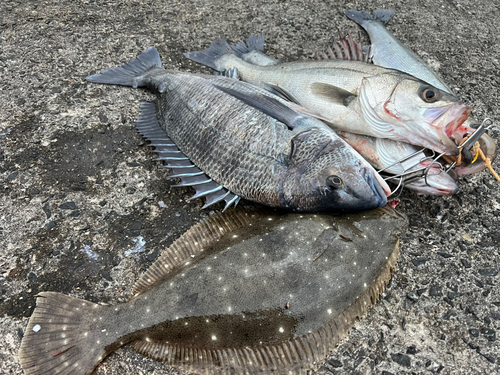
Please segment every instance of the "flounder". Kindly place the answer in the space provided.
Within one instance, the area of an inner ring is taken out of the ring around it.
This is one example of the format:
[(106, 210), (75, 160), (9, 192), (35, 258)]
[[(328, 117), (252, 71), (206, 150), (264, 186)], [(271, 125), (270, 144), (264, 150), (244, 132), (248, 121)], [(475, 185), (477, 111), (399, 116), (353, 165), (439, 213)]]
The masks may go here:
[(37, 305), (28, 324), (19, 353), (21, 365), (28, 375), (55, 374), (85, 375), (90, 373), (109, 353), (129, 342), (138, 352), (171, 365), (199, 373), (214, 374), (303, 374), (316, 367), (347, 334), (356, 320), (362, 317), (376, 300), (390, 278), (399, 254), (398, 236), (406, 225), (406, 219), (391, 208), (385, 207), (374, 210), (341, 216), (276, 212), (270, 209), (242, 210), (238, 208), (214, 215), (194, 226), (170, 246), (135, 284), (131, 298), (125, 303), (114, 305), (100, 305), (58, 293), (46, 292), (38, 294)]

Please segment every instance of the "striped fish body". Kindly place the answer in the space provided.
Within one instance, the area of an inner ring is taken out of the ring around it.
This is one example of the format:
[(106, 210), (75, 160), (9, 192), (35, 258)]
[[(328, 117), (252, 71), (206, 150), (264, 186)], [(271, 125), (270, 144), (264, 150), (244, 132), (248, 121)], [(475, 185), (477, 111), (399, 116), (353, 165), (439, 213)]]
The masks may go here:
[[(168, 87), (161, 95), (157, 103), (157, 116), (161, 127), (184, 154), (189, 156), (189, 160), (213, 179), (235, 194), (271, 206), (280, 206), (279, 189), (279, 176), (285, 172), (283, 162), (284, 155), (290, 155), (290, 141), (298, 132), (290, 131), (285, 125), (219, 90), (212, 84), (213, 80), (200, 76), (170, 71), (165, 71), (154, 77), (153, 84), (157, 87), (165, 83)], [(239, 85), (237, 81), (217, 78), (217, 83), (228, 87)]]

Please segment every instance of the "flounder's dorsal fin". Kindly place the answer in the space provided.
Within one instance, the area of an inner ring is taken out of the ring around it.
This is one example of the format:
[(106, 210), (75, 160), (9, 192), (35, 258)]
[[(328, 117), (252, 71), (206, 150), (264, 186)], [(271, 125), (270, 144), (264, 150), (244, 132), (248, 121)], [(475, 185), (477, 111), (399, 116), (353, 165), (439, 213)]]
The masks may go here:
[(247, 210), (239, 209), (235, 209), (224, 213), (217, 213), (210, 217), (195, 225), (175, 241), (149, 268), (136, 283), (133, 288), (132, 297), (147, 290), (153, 285), (161, 281), (174, 269), (187, 260), (201, 255), (206, 248), (226, 234), (244, 226), (250, 225), (258, 220), (262, 214), (263, 209), (253, 209)]
[(361, 319), (378, 299), (390, 279), (399, 255), (399, 243), (397, 243), (379, 274), (367, 289), (350, 305), (341, 313), (335, 316), (319, 330), (277, 344), (254, 347), (249, 346), (228, 348), (222, 347), (207, 348), (149, 339), (133, 341), (131, 345), (137, 352), (170, 365), (182, 368), (190, 372), (197, 372), (211, 374), (231, 374), (235, 375), (254, 374), (268, 375), (287, 374), (307, 375), (311, 373), (329, 354), (348, 334), (357, 320)]
[(370, 54), (369, 49), (365, 50), (361, 47), (360, 43), (355, 42), (350, 34), (344, 36), (340, 34), (340, 39), (336, 41), (323, 52), (317, 55), (317, 60), (335, 59), (346, 60), (359, 61), (364, 62), (371, 63)]
[(186, 155), (182, 153), (179, 149), (160, 126), (156, 114), (156, 107), (154, 102), (149, 102), (145, 101), (140, 104), (140, 113), (136, 120), (135, 124), (140, 134), (151, 142), (150, 146), (155, 146), (155, 151), (159, 156), (156, 160), (163, 160), (167, 162), (163, 167), (172, 169), (173, 174), (167, 177), (168, 179), (176, 178), (180, 178), (181, 182), (177, 186), (191, 186), (197, 191), (189, 200), (201, 197), (206, 197), (206, 202), (202, 209), (206, 208), (220, 201), (224, 200), (226, 205), (223, 211), (232, 205), (236, 206), (240, 199), (240, 197), (226, 189), (206, 175), (203, 171), (195, 166)]

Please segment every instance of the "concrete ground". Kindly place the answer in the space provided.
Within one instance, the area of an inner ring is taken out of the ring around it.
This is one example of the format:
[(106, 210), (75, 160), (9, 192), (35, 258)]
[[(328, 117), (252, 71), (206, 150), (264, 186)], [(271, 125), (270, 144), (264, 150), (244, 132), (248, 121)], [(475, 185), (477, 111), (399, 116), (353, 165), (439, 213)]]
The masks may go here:
[[(500, 52), (500, 11), (498, 2), (489, 0), (345, 1), (159, 1), (4, 1), (0, 2), (0, 296), (0, 374), (23, 374), (16, 356), (25, 327), (34, 307), (34, 295), (40, 291), (59, 291), (93, 301), (113, 303), (125, 300), (134, 281), (172, 241), (209, 212), (200, 210), (203, 201), (186, 202), (190, 189), (171, 189), (164, 170), (132, 126), (140, 100), (153, 98), (144, 90), (88, 84), (83, 77), (107, 67), (123, 64), (153, 44), (157, 47), (167, 68), (209, 72), (183, 58), (183, 52), (205, 48), (216, 37), (227, 37), (234, 43), (260, 31), (266, 34), (269, 54), (284, 59), (306, 58), (326, 47), (338, 34), (337, 30), (356, 32), (358, 27), (342, 15), (345, 9), (396, 8), (396, 15), (389, 27), (396, 37), (430, 62), (473, 109), (475, 117), (499, 120)], [(500, 186), (488, 172), (460, 179), (460, 192), (452, 197), (419, 197), (410, 192), (403, 193), (399, 211), (408, 215), (410, 226), (402, 238), (401, 257), (386, 294), (318, 370), (317, 374), (499, 374), (499, 348), (496, 333), (500, 325), (499, 253), (500, 241)], [(93, 374), (173, 374), (178, 372), (161, 363), (143, 357), (127, 346), (110, 355)], [(490, 133), (499, 143), (499, 131)], [(126, 257), (127, 249), (137, 252)]]

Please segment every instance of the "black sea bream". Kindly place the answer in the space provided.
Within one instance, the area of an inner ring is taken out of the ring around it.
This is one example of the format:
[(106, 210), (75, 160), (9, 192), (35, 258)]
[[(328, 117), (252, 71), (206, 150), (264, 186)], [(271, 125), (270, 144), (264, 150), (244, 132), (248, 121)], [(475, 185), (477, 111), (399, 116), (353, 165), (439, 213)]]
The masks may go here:
[(181, 186), (193, 186), (197, 192), (192, 198), (206, 196), (206, 206), (222, 200), (226, 200), (226, 208), (237, 201), (240, 197), (270, 206), (300, 211), (333, 211), (340, 212), (367, 209), (383, 206), (391, 190), (373, 168), (350, 146), (323, 123), (303, 113), (305, 109), (280, 99), (264, 90), (234, 79), (164, 70), (157, 50), (151, 47), (136, 59), (120, 67), (108, 69), (86, 78), (90, 82), (146, 87), (159, 95), (156, 101), (141, 104), (142, 112), (136, 123), (139, 132), (152, 142), (160, 156), (175, 173), (171, 176), (181, 178)]

